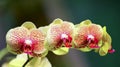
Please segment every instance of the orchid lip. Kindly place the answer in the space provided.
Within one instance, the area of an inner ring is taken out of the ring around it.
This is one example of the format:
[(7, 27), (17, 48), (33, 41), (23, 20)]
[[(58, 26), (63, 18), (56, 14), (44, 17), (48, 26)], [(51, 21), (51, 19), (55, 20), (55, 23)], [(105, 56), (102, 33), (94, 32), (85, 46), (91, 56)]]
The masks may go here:
[(32, 53), (32, 46), (28, 45), (24, 45), (23, 49), (25, 53), (29, 54)]
[(98, 43), (97, 39), (94, 39), (96, 38), (92, 35), (90, 34), (88, 35), (87, 36), (87, 43), (88, 43), (90, 48), (98, 48), (100, 47), (96, 44)]
[(100, 48), (98, 45), (94, 44), (90, 44), (90, 46), (88, 47), (93, 48)]
[(95, 37), (93, 35), (89, 34), (88, 36), (87, 34), (87, 40), (90, 41), (92, 40), (93, 42)]
[(65, 45), (65, 47), (71, 47), (71, 44), (70, 44), (72, 40), (72, 39), (69, 35), (65, 34), (62, 34), (61, 37), (61, 39)]
[(24, 41), (24, 45), (23, 48), (24, 52), (28, 54), (32, 53), (33, 46), (31, 45), (33, 44), (32, 41), (33, 40), (27, 39)]
[(24, 43), (27, 45), (31, 45), (32, 43), (32, 41), (28, 39), (27, 40), (26, 39)]
[(68, 35), (66, 34), (62, 34), (61, 37), (61, 39), (67, 39), (68, 37)]

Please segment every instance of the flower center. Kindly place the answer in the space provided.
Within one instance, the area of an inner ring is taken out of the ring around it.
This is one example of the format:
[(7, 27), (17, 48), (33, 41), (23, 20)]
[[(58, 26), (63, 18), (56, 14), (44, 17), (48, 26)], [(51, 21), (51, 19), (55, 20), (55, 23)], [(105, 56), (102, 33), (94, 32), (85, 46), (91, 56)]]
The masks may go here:
[(88, 36), (87, 34), (87, 43), (88, 43), (90, 48), (99, 48), (98, 44), (97, 46), (98, 41), (93, 35), (89, 34)]
[(30, 40), (25, 40), (24, 44), (25, 43), (27, 45), (31, 45), (32, 43), (32, 41)]
[(32, 53), (33, 48), (32, 45), (33, 44), (32, 41), (33, 40), (27, 39), (24, 41), (24, 45), (23, 48), (24, 52), (28, 54)]
[(93, 35), (89, 34), (88, 36), (87, 34), (87, 40), (90, 41), (94, 41), (94, 37), (95, 38)]
[(63, 43), (64, 43), (66, 47), (71, 47), (73, 45), (70, 44), (72, 40), (72, 39), (69, 35), (65, 34), (61, 34), (61, 39)]
[(61, 36), (61, 40), (62, 39), (68, 38), (68, 35), (66, 34), (62, 34)]

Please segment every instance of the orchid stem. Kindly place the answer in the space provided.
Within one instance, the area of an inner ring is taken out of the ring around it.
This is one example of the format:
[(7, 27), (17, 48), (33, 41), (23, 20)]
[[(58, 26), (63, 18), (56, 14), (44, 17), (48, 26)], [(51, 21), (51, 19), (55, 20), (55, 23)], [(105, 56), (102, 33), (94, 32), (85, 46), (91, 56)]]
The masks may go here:
[(32, 60), (33, 57), (30, 58), (28, 54), (27, 53), (28, 60), (24, 63), (23, 67), (25, 67), (30, 60)]
[(8, 52), (7, 48), (3, 48), (5, 49), (0, 50), (0, 60), (2, 60), (4, 56), (8, 54)]

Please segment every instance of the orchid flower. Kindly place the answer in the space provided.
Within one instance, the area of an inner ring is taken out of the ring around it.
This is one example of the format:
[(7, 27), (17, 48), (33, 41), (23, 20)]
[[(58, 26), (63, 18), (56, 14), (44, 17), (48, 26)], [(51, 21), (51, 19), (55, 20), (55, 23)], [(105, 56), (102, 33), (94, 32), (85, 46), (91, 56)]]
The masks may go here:
[(32, 56), (42, 56), (42, 55), (47, 53), (47, 49), (44, 47), (44, 43), (46, 35), (40, 30), (36, 28), (36, 26), (31, 22), (26, 22), (24, 23), (19, 27), (14, 28), (9, 30), (6, 35), (6, 37), (7, 47), (10, 52), (17, 54), (26, 53)]
[(80, 23), (81, 24), (76, 25), (75, 30), (74, 38), (75, 48), (79, 48), (84, 51), (83, 49), (86, 49), (84, 50), (88, 51), (92, 49), (95, 49), (100, 47), (98, 44), (99, 42), (102, 38), (103, 34), (102, 27), (100, 25), (94, 24), (89, 20), (86, 20)]
[[(68, 52), (68, 48), (72, 47), (72, 38), (74, 30), (74, 25), (71, 23), (67, 21), (64, 21), (60, 19), (55, 19), (49, 26), (49, 28), (47, 34), (47, 38), (45, 39), (47, 39), (46, 43), (46, 47), (50, 50), (56, 50), (56, 51), (52, 51), (56, 54), (57, 53), (55, 52), (59, 52), (60, 49), (61, 50), (65, 50), (65, 52)], [(57, 48), (58, 50), (58, 51), (57, 51)], [(61, 48), (62, 47), (64, 48)]]

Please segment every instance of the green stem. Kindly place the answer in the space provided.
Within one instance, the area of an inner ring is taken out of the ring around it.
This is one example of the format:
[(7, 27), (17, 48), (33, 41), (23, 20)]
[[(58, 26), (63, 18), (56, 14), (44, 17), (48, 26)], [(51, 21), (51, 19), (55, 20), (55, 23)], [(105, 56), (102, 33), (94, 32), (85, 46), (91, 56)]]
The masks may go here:
[(0, 61), (8, 52), (7, 48), (5, 48), (1, 50), (0, 53)]
[(28, 60), (24, 63), (23, 67), (25, 67), (27, 64), (33, 57), (31, 59), (27, 53)]

